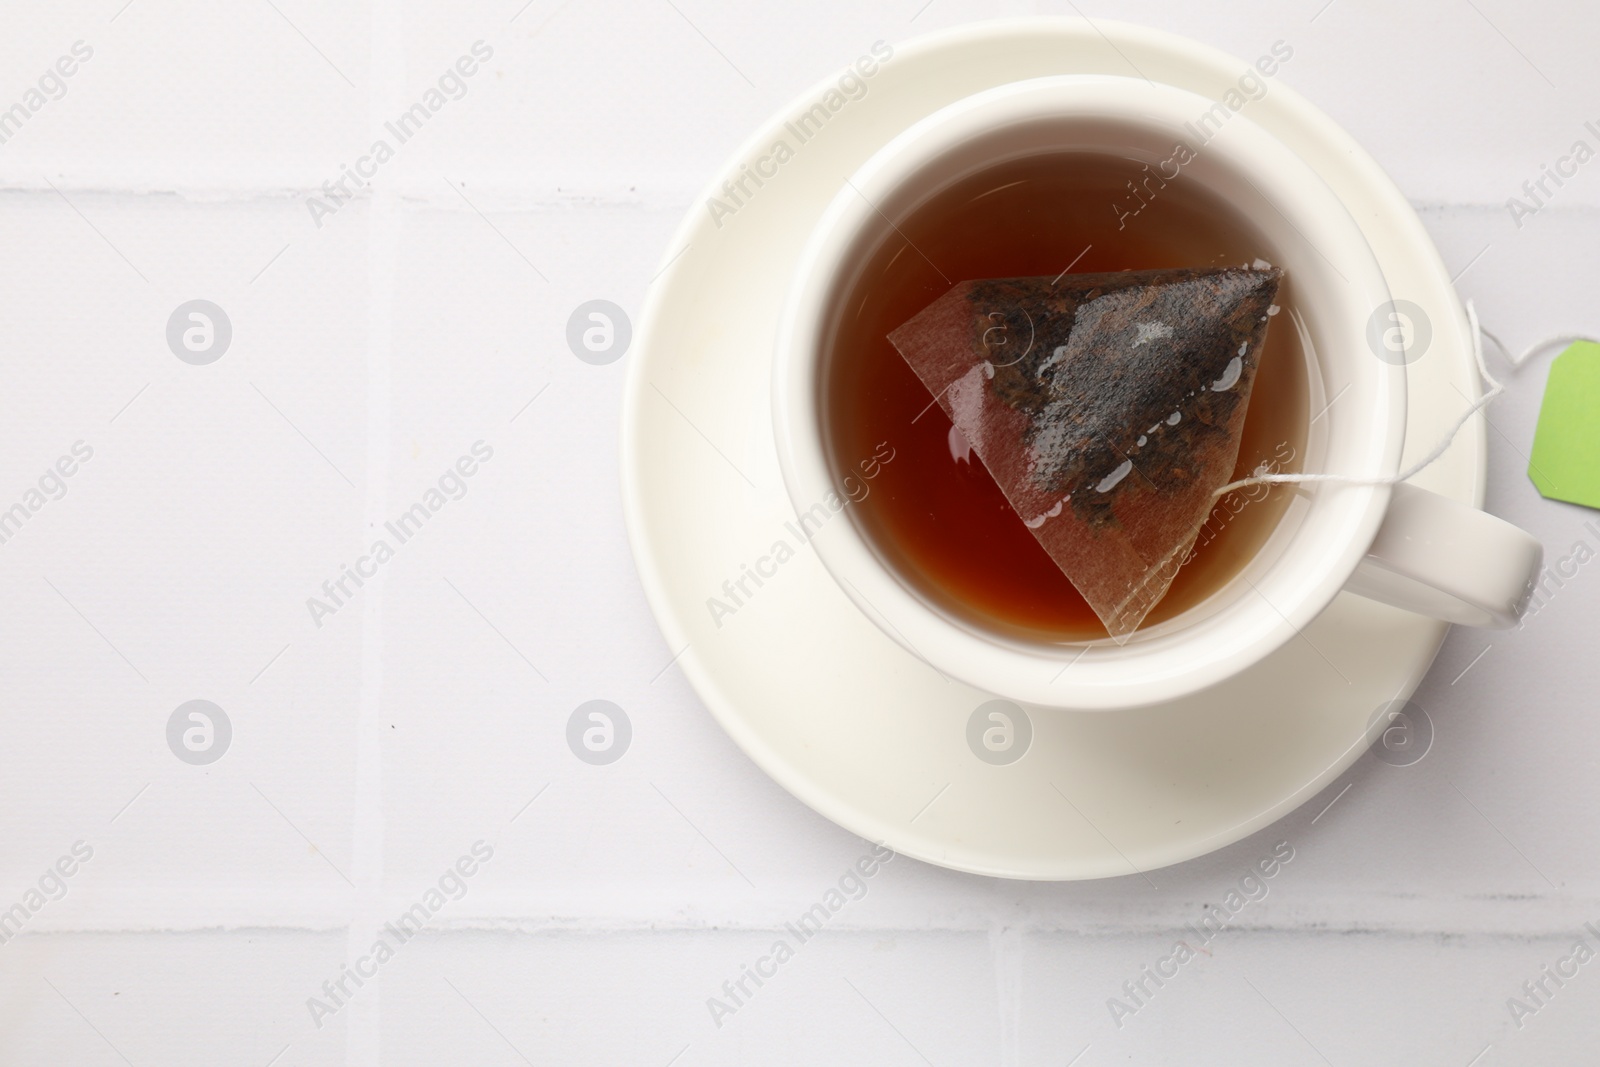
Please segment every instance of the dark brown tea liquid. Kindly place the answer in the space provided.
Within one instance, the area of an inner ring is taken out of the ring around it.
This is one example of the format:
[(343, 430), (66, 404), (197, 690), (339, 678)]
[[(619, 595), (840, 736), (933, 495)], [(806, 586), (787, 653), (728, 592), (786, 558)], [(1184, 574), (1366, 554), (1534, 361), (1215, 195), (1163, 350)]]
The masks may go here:
[[(1028, 640), (1058, 642), (1106, 637), (1106, 631), (1082, 597), (1025, 527), (976, 455), (964, 460), (952, 445), (951, 422), (885, 336), (961, 280), (1163, 268), (1247, 265), (1271, 255), (1246, 219), (1183, 174), (1159, 187), (1141, 163), (1109, 155), (1076, 153), (1036, 157), (996, 166), (945, 191), (896, 224), (904, 239), (892, 234), (873, 256), (842, 303), (836, 337), (824, 366), (824, 415), (835, 474), (843, 476), (886, 441), (896, 450), (862, 501), (848, 509), (882, 558), (921, 596), (981, 628)], [(1294, 321), (1295, 279), (1285, 277), (1260, 361), (1234, 477), (1243, 477), (1265, 461), (1277, 472), (1301, 470), (1308, 422), (1307, 356)], [(1145, 620), (1145, 628), (1177, 615), (1225, 585), (1265, 542), (1291, 499), (1292, 489), (1255, 487), (1221, 500), (1166, 595)]]

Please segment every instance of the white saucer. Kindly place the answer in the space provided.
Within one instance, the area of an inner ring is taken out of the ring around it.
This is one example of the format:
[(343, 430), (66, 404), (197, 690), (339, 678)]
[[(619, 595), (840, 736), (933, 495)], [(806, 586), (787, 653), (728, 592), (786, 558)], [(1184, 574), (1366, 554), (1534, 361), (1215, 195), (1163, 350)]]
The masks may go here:
[[(771, 441), (769, 370), (773, 335), (794, 262), (812, 225), (846, 178), (879, 146), (917, 119), (965, 95), (1013, 80), (1062, 73), (1136, 74), (1220, 99), (1249, 64), (1185, 39), (1121, 23), (1040, 18), (981, 23), (898, 46), (859, 99), (849, 100), (730, 215), (698, 204), (679, 227), (641, 317), (626, 386), (622, 448), (624, 500), (631, 543), (649, 601), (683, 672), (719, 722), (760, 767), (809, 806), (858, 835), (935, 864), (985, 874), (1034, 879), (1079, 879), (1129, 874), (1189, 859), (1237, 840), (1292, 811), (1346, 769), (1364, 750), (1369, 721), (1381, 704), (1412, 694), (1437, 652), (1448, 627), (1344, 593), (1297, 639), (1242, 676), (1195, 698), (1151, 709), (1092, 714), (1030, 709), (1032, 743), (1017, 761), (1000, 766), (979, 759), (967, 742), (968, 719), (990, 696), (942, 677), (883, 634), (856, 608), (785, 524), (794, 520)], [(1462, 309), (1432, 243), (1402, 195), (1349, 135), (1275, 78), (1246, 113), (1303, 156), (1338, 192), (1372, 244), (1395, 299), (1419, 304), (1432, 323), (1432, 344), (1409, 369), (1410, 403), (1406, 464), (1429, 447), (1478, 391)], [(1474, 420), (1447, 454), (1413, 482), (1481, 507), (1485, 467), (1484, 427)], [(707, 188), (711, 197), (786, 134), (784, 123), (823, 98), (837, 74), (808, 92), (751, 138)], [(749, 578), (736, 606), (725, 590), (781, 540), (797, 551), (758, 586)], [(707, 602), (714, 596), (737, 609), (715, 621)]]

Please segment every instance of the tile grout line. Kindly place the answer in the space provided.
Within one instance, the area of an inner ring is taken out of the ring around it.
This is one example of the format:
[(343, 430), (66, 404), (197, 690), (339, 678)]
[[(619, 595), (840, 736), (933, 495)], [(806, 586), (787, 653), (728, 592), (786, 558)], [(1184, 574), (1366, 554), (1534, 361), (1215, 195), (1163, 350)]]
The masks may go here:
[(999, 1067), (1017, 1067), (1022, 1061), (1023, 974), (1025, 949), (1023, 928), (1002, 921), (990, 928), (988, 936), (991, 966), (993, 970), (999, 1021)]
[[(451, 169), (452, 178), (472, 180), (482, 194), (477, 203), (487, 211), (543, 210), (552, 207), (569, 207), (577, 200), (594, 207), (647, 206), (677, 212), (692, 208), (703, 188), (694, 180), (702, 171), (721, 162), (707, 159), (703, 166), (672, 173), (671, 180), (640, 184), (632, 171), (622, 170), (613, 182), (575, 180), (570, 172), (545, 168), (511, 179), (498, 168)], [(302, 201), (305, 197), (322, 194), (321, 184), (329, 175), (307, 161), (290, 176), (279, 172), (255, 181), (185, 181), (187, 174), (165, 172), (128, 178), (121, 174), (75, 172), (66, 174), (55, 184), (69, 195), (122, 196), (146, 200), (152, 197), (176, 197), (181, 202), (210, 203), (221, 201)], [(1407, 198), (1408, 205), (1417, 213), (1475, 212), (1499, 220), (1505, 211), (1504, 201)], [(437, 195), (442, 204), (450, 200), (437, 192), (438, 176), (425, 168), (400, 176), (395, 185), (415, 200)], [(0, 195), (57, 197), (51, 186), (13, 177), (0, 179)], [(1575, 200), (1544, 205), (1538, 213), (1556, 215), (1593, 214), (1600, 201)], [(392, 98), (400, 100), (403, 89)]]

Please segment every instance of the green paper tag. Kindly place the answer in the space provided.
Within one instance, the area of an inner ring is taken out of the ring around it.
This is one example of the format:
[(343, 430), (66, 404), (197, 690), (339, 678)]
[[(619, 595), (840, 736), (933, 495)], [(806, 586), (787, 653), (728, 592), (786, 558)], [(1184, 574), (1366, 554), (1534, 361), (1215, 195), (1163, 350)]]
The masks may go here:
[(1576, 342), (1563, 351), (1552, 364), (1538, 420), (1529, 467), (1529, 477), (1542, 496), (1600, 509), (1600, 343)]

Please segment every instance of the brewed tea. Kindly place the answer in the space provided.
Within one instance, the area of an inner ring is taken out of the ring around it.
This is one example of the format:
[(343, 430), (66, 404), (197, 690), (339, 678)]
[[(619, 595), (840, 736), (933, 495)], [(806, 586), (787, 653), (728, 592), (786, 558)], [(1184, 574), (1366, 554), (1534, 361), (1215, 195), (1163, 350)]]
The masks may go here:
[[(1106, 636), (1108, 630), (1032, 534), (947, 415), (889, 341), (887, 335), (964, 279), (1057, 276), (1180, 268), (1267, 267), (1268, 251), (1249, 223), (1195, 182), (1178, 179), (1154, 186), (1143, 164), (1111, 156), (1079, 153), (1034, 158), (994, 167), (951, 188), (897, 223), (897, 230), (864, 266), (844, 300), (826, 370), (825, 415), (831, 453), (838, 469), (887, 440), (898, 456), (854, 514), (878, 552), (923, 596), (980, 627), (1023, 638), (1065, 642)], [(1298, 470), (1307, 426), (1306, 355), (1295, 323), (1293, 281), (1285, 278), (1270, 310), (1277, 317), (1262, 349), (1234, 472), (1241, 477), (1264, 464), (1276, 471)], [(1221, 586), (1258, 550), (1280, 517), (1293, 489), (1260, 488), (1220, 500), (1162, 599), (1143, 621), (1151, 625), (1192, 607)]]

